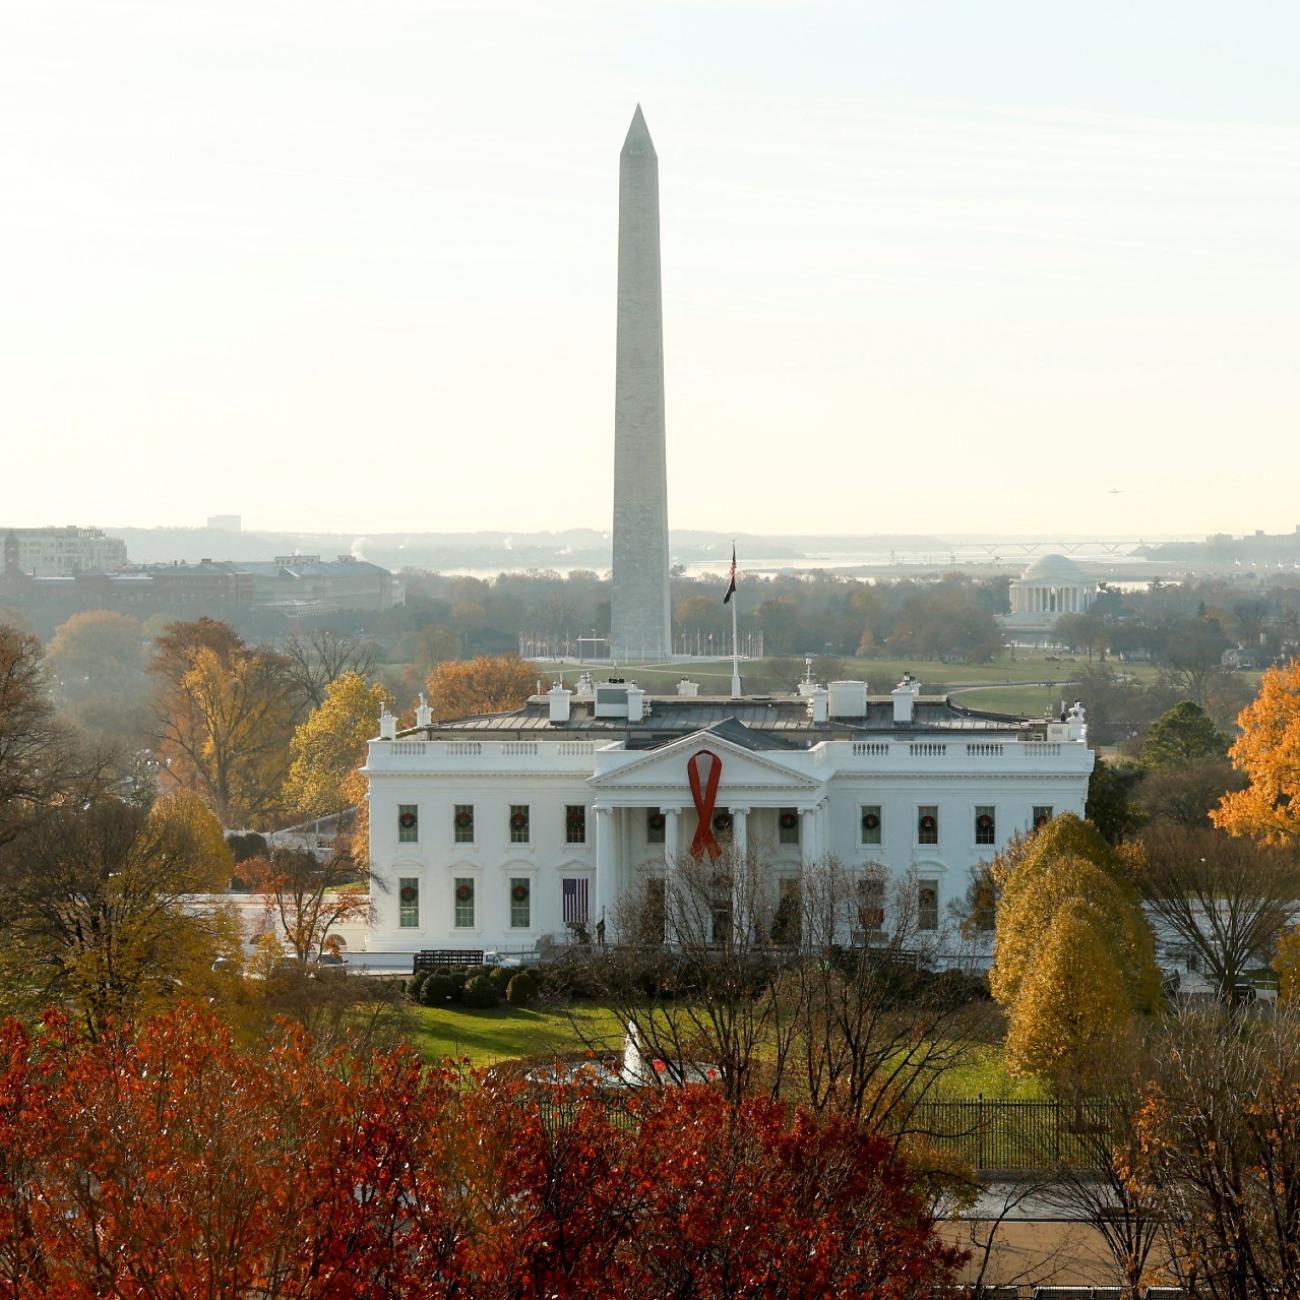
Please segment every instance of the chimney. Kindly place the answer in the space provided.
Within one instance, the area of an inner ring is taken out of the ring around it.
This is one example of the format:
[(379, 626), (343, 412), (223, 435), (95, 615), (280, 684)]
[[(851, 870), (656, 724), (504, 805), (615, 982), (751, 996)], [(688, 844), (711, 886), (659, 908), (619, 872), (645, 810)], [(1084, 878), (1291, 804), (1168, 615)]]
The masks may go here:
[(920, 684), (910, 673), (905, 673), (901, 683), (891, 691), (893, 706), (893, 720), (895, 724), (911, 724), (914, 719), (915, 696), (919, 694)]
[(829, 693), (825, 688), (819, 685), (815, 685), (807, 693), (811, 706), (811, 716), (814, 724), (825, 724), (828, 720), (828, 703)]
[(627, 716), (629, 722), (639, 722), (643, 719), (645, 712), (644, 705), (645, 691), (634, 684), (629, 684), (626, 691), (627, 705)]
[(549, 721), (553, 724), (568, 724), (570, 717), (570, 701), (572, 693), (563, 687), (562, 682), (556, 680), (547, 694), (549, 709)]
[(380, 729), (379, 740), (396, 741), (397, 720), (396, 716), (390, 713), (386, 704), (381, 706), (379, 724)]
[(429, 727), (432, 723), (432, 709), (428, 704), (425, 692), (419, 692), (419, 704), (415, 710), (416, 726), (423, 728)]
[(867, 709), (867, 683), (863, 681), (831, 681), (829, 685), (829, 699), (828, 703), (829, 715), (836, 718), (865, 718)]

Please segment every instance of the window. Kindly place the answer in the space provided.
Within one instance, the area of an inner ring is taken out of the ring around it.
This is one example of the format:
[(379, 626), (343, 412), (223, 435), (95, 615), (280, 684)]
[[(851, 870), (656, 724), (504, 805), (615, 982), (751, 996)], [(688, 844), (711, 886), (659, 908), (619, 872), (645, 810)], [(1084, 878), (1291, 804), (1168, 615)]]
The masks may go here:
[(455, 805), (453, 818), (454, 828), (454, 843), (474, 843), (474, 805)]
[(886, 886), (884, 877), (875, 873), (861, 879), (857, 885), (858, 905), (858, 925), (865, 941), (879, 940), (883, 936), (885, 917), (885, 896)]
[(779, 844), (797, 845), (800, 843), (799, 814), (795, 808), (781, 808), (778, 814)]
[(565, 812), (565, 842), (569, 844), (586, 844), (586, 805), (566, 805)]
[(881, 844), (882, 818), (882, 810), (880, 805), (868, 805), (861, 808), (861, 843), (877, 845)]
[(664, 814), (656, 808), (647, 809), (647, 844), (663, 844), (665, 840), (665, 829), (666, 819)]
[(471, 878), (455, 878), (454, 883), (454, 927), (473, 929), (475, 922), (475, 881)]
[(514, 844), (526, 844), (530, 842), (529, 829), (529, 805), (511, 805), (509, 816), (509, 841)]
[(510, 924), (512, 928), (528, 929), (531, 924), (531, 890), (530, 881), (526, 878), (511, 878), (510, 883)]
[(938, 882), (931, 880), (922, 880), (918, 884), (917, 930), (933, 932), (938, 930), (939, 902)]
[(404, 877), (399, 879), (399, 928), (419, 928), (419, 883), (418, 878)]
[(400, 843), (413, 843), (418, 842), (418, 806), (409, 804), (398, 804), (398, 838)]
[(923, 805), (918, 807), (917, 826), (917, 844), (935, 844), (939, 843), (938, 826), (938, 808), (934, 805)]
[(1054, 814), (1052, 806), (1040, 805), (1033, 806), (1032, 821), (1033, 829), (1037, 829), (1052, 820)]
[(975, 831), (975, 843), (981, 845), (993, 845), (996, 841), (996, 819), (994, 806), (976, 806), (974, 819)]

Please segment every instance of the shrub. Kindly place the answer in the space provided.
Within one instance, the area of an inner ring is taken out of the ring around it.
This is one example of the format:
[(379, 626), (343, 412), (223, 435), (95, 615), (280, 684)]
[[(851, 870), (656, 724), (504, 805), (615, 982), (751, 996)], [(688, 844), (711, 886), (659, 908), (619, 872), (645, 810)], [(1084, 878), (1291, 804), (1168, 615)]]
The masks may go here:
[(412, 1001), (419, 1001), (423, 985), (431, 972), (422, 971), (415, 974), (405, 985), (405, 992)]
[(488, 1009), (496, 1006), (499, 1001), (499, 993), (489, 977), (484, 975), (475, 975), (464, 984), (462, 999), (466, 1006), (477, 1009)]
[(420, 1002), (426, 1006), (444, 1006), (455, 998), (453, 983), (450, 977), (434, 973), (427, 976), (423, 982), (420, 993)]
[(463, 1000), (463, 992), (468, 979), (465, 967), (459, 968), (452, 968), (446, 977), (450, 982), (451, 991), (450, 996), (451, 1000), (458, 1003)]
[(497, 966), (491, 970), (488, 976), (500, 995), (505, 994), (512, 975), (511, 971), (501, 966)]
[(513, 1007), (527, 1007), (536, 1001), (540, 986), (536, 976), (527, 971), (520, 971), (509, 980), (505, 994), (507, 1002)]

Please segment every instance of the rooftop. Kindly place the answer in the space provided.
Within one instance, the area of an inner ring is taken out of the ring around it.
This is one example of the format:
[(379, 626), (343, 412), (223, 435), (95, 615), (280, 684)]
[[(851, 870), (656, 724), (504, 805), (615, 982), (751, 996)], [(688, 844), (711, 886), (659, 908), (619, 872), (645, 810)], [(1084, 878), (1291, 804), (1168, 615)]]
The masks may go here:
[(483, 738), (551, 733), (621, 741), (629, 748), (652, 749), (695, 732), (712, 730), (729, 741), (754, 750), (800, 750), (829, 739), (864, 739), (872, 736), (995, 733), (1002, 739), (1045, 735), (1047, 722), (967, 708), (942, 695), (917, 695), (910, 724), (894, 722), (894, 702), (890, 695), (868, 695), (862, 717), (831, 717), (827, 722), (814, 722), (808, 697), (795, 694), (745, 697), (646, 695), (644, 715), (636, 722), (624, 717), (597, 717), (593, 698), (573, 696), (567, 721), (551, 721), (548, 696), (535, 696), (518, 709), (508, 712), (477, 715), (405, 729), (399, 733), (402, 739), (448, 739), (460, 736)]

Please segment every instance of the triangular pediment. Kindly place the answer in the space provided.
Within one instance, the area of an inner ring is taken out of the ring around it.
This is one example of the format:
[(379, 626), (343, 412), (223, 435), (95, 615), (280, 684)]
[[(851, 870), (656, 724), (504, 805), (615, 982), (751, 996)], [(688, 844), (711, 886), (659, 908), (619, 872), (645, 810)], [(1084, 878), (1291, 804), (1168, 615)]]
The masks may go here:
[(668, 744), (634, 757), (612, 769), (589, 778), (588, 783), (598, 790), (612, 791), (622, 788), (689, 791), (688, 763), (693, 754), (706, 750), (716, 755), (722, 764), (719, 788), (719, 801), (728, 792), (761, 792), (765, 789), (816, 791), (822, 783), (781, 761), (776, 755), (784, 751), (756, 752), (732, 741), (712, 729), (698, 731)]

